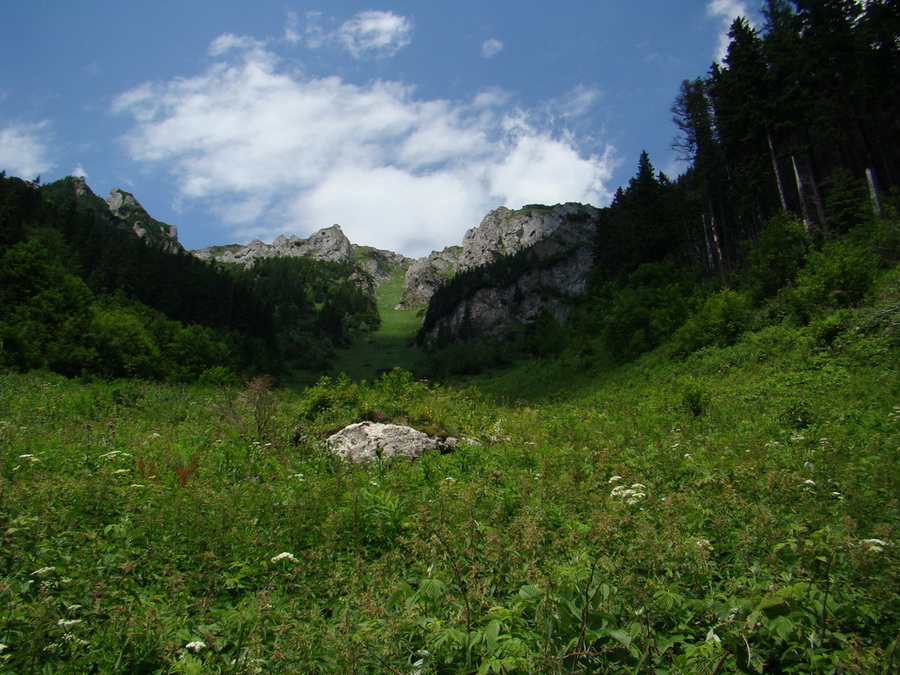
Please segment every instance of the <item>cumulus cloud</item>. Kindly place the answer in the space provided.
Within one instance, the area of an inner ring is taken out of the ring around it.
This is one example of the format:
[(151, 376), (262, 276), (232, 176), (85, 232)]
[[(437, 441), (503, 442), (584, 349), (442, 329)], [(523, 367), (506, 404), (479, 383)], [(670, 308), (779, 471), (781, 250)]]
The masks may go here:
[(388, 58), (410, 43), (413, 26), (411, 21), (407, 18), (383, 11), (363, 11), (342, 24), (337, 33), (337, 38), (350, 54), (357, 58), (369, 55)]
[(493, 38), (485, 41), (482, 45), (482, 56), (486, 58), (490, 58), (494, 56), (502, 50), (504, 46), (502, 41)]
[(707, 15), (718, 21), (720, 25), (721, 31), (718, 37), (715, 58), (717, 62), (722, 62), (726, 55), (730, 40), (728, 36), (728, 32), (734, 20), (739, 17), (749, 17), (746, 1), (738, 0), (710, 0), (707, 5)]
[[(232, 48), (241, 42), (230, 37), (215, 42), (229, 47), (212, 67), (196, 77), (143, 85), (119, 95), (113, 109), (132, 118), (135, 125), (123, 140), (132, 159), (150, 166), (166, 167), (176, 180), (179, 200), (214, 212), (229, 229), (218, 243), (257, 237), (269, 240), (282, 233), (304, 235), (338, 222), (353, 241), (418, 256), (460, 241), (465, 230), (478, 224), (487, 211), (503, 204), (515, 208), (525, 203), (575, 201), (599, 204), (608, 201), (609, 153), (583, 154), (572, 136), (536, 119), (537, 115), (511, 107), (509, 95), (497, 90), (484, 91), (469, 101), (417, 99), (413, 88), (400, 82), (377, 81), (361, 86), (333, 77), (309, 78), (280, 67), (274, 54), (248, 42), (240, 54)], [(569, 108), (587, 105), (588, 93), (576, 92)]]
[(0, 170), (5, 170), (11, 175), (15, 175), (25, 179), (32, 179), (52, 168), (54, 163), (49, 159), (49, 123), (45, 121), (40, 123), (28, 124), (12, 123), (0, 130)]
[(89, 176), (81, 164), (79, 162), (72, 171), (70, 175), (74, 176), (72, 177), (86, 178)]

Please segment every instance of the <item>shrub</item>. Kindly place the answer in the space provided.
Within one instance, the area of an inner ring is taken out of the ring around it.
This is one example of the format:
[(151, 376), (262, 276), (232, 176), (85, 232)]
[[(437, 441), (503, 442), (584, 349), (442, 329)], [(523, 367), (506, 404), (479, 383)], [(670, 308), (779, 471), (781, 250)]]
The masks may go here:
[(877, 275), (878, 265), (877, 256), (862, 247), (845, 240), (836, 240), (824, 244), (821, 250), (811, 254), (797, 278), (796, 286), (786, 293), (788, 304), (795, 316), (805, 323), (818, 313), (829, 309), (857, 305), (871, 289)]
[(752, 306), (750, 299), (745, 295), (727, 287), (708, 297), (700, 306), (675, 333), (672, 339), (671, 346), (675, 353), (684, 355), (707, 346), (725, 346), (733, 343), (745, 329), (750, 317)]

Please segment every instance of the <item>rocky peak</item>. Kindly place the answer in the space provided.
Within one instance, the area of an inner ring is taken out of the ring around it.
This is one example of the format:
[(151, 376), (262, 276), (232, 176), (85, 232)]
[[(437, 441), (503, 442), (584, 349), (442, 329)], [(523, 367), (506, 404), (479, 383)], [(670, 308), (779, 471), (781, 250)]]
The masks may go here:
[(599, 212), (594, 206), (572, 203), (566, 203), (553, 206), (530, 205), (514, 211), (503, 206), (488, 213), (478, 226), (467, 231), (460, 247), (450, 247), (415, 261), (407, 272), (399, 308), (410, 309), (426, 305), (438, 286), (454, 274), (493, 262), (504, 256), (512, 255), (523, 249), (540, 244), (538, 254), (549, 255), (579, 243), (590, 241), (594, 232), (594, 221)]
[[(176, 227), (156, 220), (150, 216), (144, 208), (132, 194), (118, 188), (113, 188), (105, 201), (113, 224), (120, 229), (127, 231), (146, 243), (157, 245), (170, 252), (183, 250), (178, 240)], [(83, 194), (78, 189), (89, 190), (83, 178), (74, 178), (76, 195)]]
[(459, 260), (458, 272), (492, 262), (503, 256), (511, 255), (559, 232), (561, 237), (568, 240), (590, 239), (593, 232), (592, 220), (597, 216), (598, 210), (592, 206), (573, 203), (566, 203), (553, 206), (530, 205), (514, 211), (503, 206), (488, 213), (478, 227), (468, 230), (463, 238), (462, 253)]
[(196, 257), (206, 260), (214, 260), (227, 263), (238, 263), (250, 267), (257, 259), (277, 257), (307, 257), (315, 259), (336, 262), (352, 262), (354, 258), (352, 245), (338, 224), (315, 232), (306, 240), (293, 235), (289, 237), (280, 234), (270, 245), (257, 239), (246, 245), (233, 245), (200, 249), (192, 252)]

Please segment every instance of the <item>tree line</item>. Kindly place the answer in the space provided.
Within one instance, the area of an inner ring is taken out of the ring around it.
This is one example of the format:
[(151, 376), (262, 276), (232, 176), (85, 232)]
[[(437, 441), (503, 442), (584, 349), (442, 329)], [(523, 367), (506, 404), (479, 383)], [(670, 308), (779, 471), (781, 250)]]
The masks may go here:
[(160, 243), (145, 243), (113, 226), (105, 202), (88, 191), (77, 191), (72, 177), (45, 186), (0, 174), (0, 366), (23, 370), (46, 369), (70, 376), (137, 377), (152, 379), (228, 381), (259, 373), (277, 374), (288, 368), (317, 369), (327, 368), (335, 346), (345, 346), (354, 332), (378, 326), (374, 298), (348, 280), (353, 267), (299, 259), (262, 261), (250, 269), (201, 261), (185, 251), (167, 251)]

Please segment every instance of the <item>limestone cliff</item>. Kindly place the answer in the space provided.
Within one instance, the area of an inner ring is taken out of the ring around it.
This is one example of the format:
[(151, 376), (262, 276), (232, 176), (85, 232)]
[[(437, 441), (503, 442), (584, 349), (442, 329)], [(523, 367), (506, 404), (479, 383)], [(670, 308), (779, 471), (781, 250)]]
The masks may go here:
[[(462, 246), (449, 247), (413, 262), (406, 274), (403, 293), (398, 309), (411, 309), (425, 307), (438, 286), (458, 273), (491, 263), (503, 257), (512, 255), (542, 241), (547, 242), (552, 234), (554, 243), (550, 245), (556, 250), (589, 241), (593, 237), (594, 227), (593, 222), (599, 212), (594, 206), (572, 203), (551, 206), (531, 205), (515, 211), (502, 207), (487, 213), (479, 226), (468, 230), (464, 236)], [(543, 255), (550, 255), (550, 249), (545, 247)]]
[[(595, 207), (576, 204), (562, 204), (550, 207), (531, 206), (515, 211), (503, 208), (490, 212), (478, 228), (467, 231), (454, 269), (444, 279), (455, 277), (441, 292), (440, 303), (432, 290), (434, 302), (430, 303), (420, 339), (426, 345), (434, 344), (440, 336), (452, 338), (462, 335), (502, 334), (511, 324), (530, 324), (543, 312), (549, 312), (561, 321), (568, 315), (574, 299), (585, 292), (592, 263), (591, 249), (598, 211)], [(407, 274), (408, 282), (414, 268), (422, 261), (417, 261)]]
[[(321, 229), (305, 240), (293, 235), (289, 237), (280, 234), (270, 245), (256, 239), (245, 246), (240, 244), (202, 248), (191, 252), (199, 259), (252, 266), (256, 260), (265, 258), (304, 257), (322, 261), (355, 264), (377, 285), (389, 279), (395, 274), (402, 272), (413, 260), (402, 255), (369, 247), (352, 244), (338, 224)], [(364, 275), (357, 275), (353, 278), (360, 286), (365, 286)]]
[[(118, 188), (113, 188), (105, 201), (110, 214), (112, 224), (116, 227), (132, 234), (146, 243), (156, 245), (171, 253), (184, 250), (178, 240), (176, 227), (153, 219), (144, 208), (132, 194)], [(76, 178), (76, 194), (80, 196), (87, 187), (83, 178)]]

